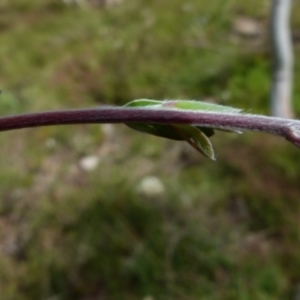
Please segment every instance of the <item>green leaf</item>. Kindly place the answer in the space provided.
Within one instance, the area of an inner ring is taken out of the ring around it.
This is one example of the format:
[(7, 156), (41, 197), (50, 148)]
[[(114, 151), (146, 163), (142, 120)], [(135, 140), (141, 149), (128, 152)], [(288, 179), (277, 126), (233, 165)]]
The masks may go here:
[[(145, 123), (127, 123), (126, 125), (131, 128), (138, 131), (151, 134), (157, 136), (174, 140), (179, 140), (177, 141), (183, 140), (182, 136), (171, 126), (170, 125)], [(124, 106), (131, 107), (144, 107), (155, 108), (157, 109), (162, 108), (162, 101), (143, 99), (138, 99), (140, 100), (135, 100), (128, 103)]]
[[(176, 130), (175, 132), (173, 127), (172, 129), (169, 125), (147, 124), (135, 123), (128, 123), (127, 126), (138, 131), (174, 140), (183, 140)], [(173, 103), (175, 102), (179, 104), (182, 102), (190, 102), (195, 105), (195, 101), (162, 101), (146, 99), (138, 99), (140, 100), (135, 100), (128, 103), (124, 106), (131, 107), (140, 107), (157, 108), (155, 109), (164, 108), (170, 108), (169, 104)], [(214, 135), (214, 131), (212, 128), (196, 126), (208, 137)], [(194, 109), (189, 106), (189, 109)], [(198, 109), (199, 111), (199, 106)]]
[(242, 109), (234, 108), (229, 106), (225, 106), (208, 102), (199, 101), (191, 100), (167, 100), (161, 101), (149, 99), (138, 99), (130, 102), (124, 105), (130, 107), (143, 107), (150, 106), (154, 108), (160, 107), (161, 108), (169, 108), (189, 110), (199, 110), (211, 112), (218, 112), (237, 113), (241, 113)]
[[(199, 110), (208, 112), (219, 113), (231, 113), (238, 114), (242, 112), (242, 110), (237, 108), (234, 108), (229, 106), (225, 106), (207, 102), (190, 100), (172, 100), (168, 101), (165, 101), (161, 102), (162, 106), (162, 108), (174, 108), (188, 110)], [(199, 128), (199, 129), (205, 133), (208, 137), (212, 136), (214, 133), (213, 129), (216, 129), (222, 131), (237, 133), (241, 133), (241, 131), (239, 130), (228, 128), (203, 127), (195, 125)]]
[(225, 106), (208, 102), (189, 100), (171, 100), (167, 101), (163, 101), (161, 102), (161, 106), (165, 108), (174, 108), (188, 110), (200, 110), (210, 112), (217, 112), (236, 113), (240, 113), (242, 109), (234, 108), (229, 106)]
[(201, 153), (205, 156), (213, 160), (216, 160), (214, 152), (213, 147), (208, 137), (200, 130), (198, 128), (194, 126), (180, 125), (172, 125), (173, 127), (177, 129), (180, 135), (195, 149)]
[(172, 125), (156, 124), (148, 123), (150, 124), (134, 123), (127, 123), (126, 125), (132, 129), (136, 130), (140, 132), (151, 134), (160, 137), (167, 138), (173, 140), (181, 141), (184, 140), (177, 130), (176, 131)]
[[(241, 113), (242, 111), (241, 109), (235, 108), (229, 106), (225, 106), (207, 102), (191, 100), (167, 100), (161, 101), (149, 99), (139, 99), (128, 102), (125, 106), (131, 107), (144, 107), (157, 109), (162, 108), (170, 109), (175, 108), (173, 109), (193, 110), (197, 110), (216, 113), (223, 113), (221, 112), (230, 113)], [(236, 129), (228, 128), (203, 127), (200, 126), (195, 125), (209, 137), (214, 135), (214, 129), (222, 131), (237, 133), (241, 133), (241, 131)], [(141, 131), (135, 125), (131, 126), (131, 128)], [(146, 128), (144, 128), (144, 132), (148, 132)], [(161, 135), (155, 134), (159, 136)]]
[(153, 106), (157, 106), (162, 107), (162, 105), (163, 101), (154, 100), (148, 99), (137, 99), (139, 100), (134, 100), (124, 105), (126, 107), (138, 107)]
[[(180, 141), (186, 141), (195, 149), (210, 159), (215, 160), (215, 154), (211, 143), (209, 139), (214, 133), (215, 129), (223, 131), (237, 132), (239, 131), (230, 128), (203, 127), (197, 124), (191, 125), (144, 123), (126, 123), (127, 126), (138, 131), (169, 139)], [(167, 109), (186, 110), (203, 111), (217, 113), (235, 113), (233, 114), (241, 113), (241, 110), (236, 108), (205, 102), (189, 100), (174, 100), (162, 101), (147, 99), (138, 99), (128, 103), (124, 106), (136, 108), (142, 107), (149, 109)]]

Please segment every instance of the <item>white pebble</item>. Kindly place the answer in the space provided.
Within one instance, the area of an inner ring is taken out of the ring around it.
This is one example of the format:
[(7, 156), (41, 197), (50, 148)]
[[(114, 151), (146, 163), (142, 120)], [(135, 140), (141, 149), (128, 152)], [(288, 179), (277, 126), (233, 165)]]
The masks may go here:
[(143, 196), (151, 198), (152, 197), (157, 197), (162, 196), (165, 192), (165, 187), (162, 182), (158, 177), (152, 176), (149, 176), (142, 178), (138, 185), (137, 190)]
[(91, 156), (87, 156), (80, 159), (79, 164), (79, 165), (83, 170), (88, 171), (92, 171), (96, 169), (100, 161), (98, 156), (92, 155)]

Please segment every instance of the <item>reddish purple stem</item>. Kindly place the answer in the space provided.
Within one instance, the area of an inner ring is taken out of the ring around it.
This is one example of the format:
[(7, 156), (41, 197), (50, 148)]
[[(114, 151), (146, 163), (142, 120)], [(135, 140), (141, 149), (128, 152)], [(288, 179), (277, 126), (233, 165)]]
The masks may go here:
[(205, 127), (222, 128), (261, 131), (279, 135), (282, 136), (300, 148), (300, 121), (296, 120), (271, 117), (260, 115), (244, 114), (222, 113), (215, 113), (203, 111), (198, 111), (174, 109), (135, 108), (115, 107), (100, 107), (96, 108), (58, 111), (54, 111), (8, 116), (0, 118), (0, 131), (43, 126), (71, 124), (115, 123), (149, 123), (172, 124), (196, 124)]

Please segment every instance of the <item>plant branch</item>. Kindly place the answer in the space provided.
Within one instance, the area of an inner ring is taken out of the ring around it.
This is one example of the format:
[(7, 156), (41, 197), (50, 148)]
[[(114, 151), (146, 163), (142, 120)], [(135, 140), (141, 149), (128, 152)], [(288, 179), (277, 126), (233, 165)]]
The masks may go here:
[(168, 124), (189, 124), (222, 129), (230, 129), (260, 131), (275, 134), (283, 137), (300, 148), (300, 121), (298, 120), (264, 116), (262, 115), (213, 112), (177, 109), (134, 108), (118, 107), (101, 107), (97, 108), (42, 112), (0, 117), (0, 131), (43, 126), (77, 124), (114, 123), (145, 123)]

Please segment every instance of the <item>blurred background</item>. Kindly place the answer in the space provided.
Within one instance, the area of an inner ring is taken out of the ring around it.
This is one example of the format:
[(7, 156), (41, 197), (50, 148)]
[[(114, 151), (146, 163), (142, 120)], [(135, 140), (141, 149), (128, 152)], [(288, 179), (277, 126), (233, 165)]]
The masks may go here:
[[(279, 137), (259, 133), (231, 134), (217, 134), (212, 139), (217, 155), (217, 162), (209, 161), (184, 143), (166, 140), (132, 131), (123, 125), (98, 125), (59, 126), (4, 132), (0, 134), (0, 293), (3, 300), (56, 300), (77, 299), (81, 300), (132, 299), (150, 300), (165, 299), (300, 299), (300, 186), (299, 149)], [(4, 115), (53, 109), (78, 108), (102, 105), (120, 105), (137, 98), (164, 99), (199, 99), (242, 108), (247, 112), (268, 114), (271, 79), (271, 55), (268, 28), (271, 0), (210, 0), (194, 1), (172, 0), (35, 0), (2, 0), (0, 4), (0, 86), (3, 91), (0, 97), (0, 114)], [(296, 60), (295, 83), (300, 81), (300, 64), (296, 57), (300, 52), (300, 4), (294, 0), (292, 23), (293, 37)], [(300, 85), (295, 84), (293, 98), (295, 116), (300, 115)]]

